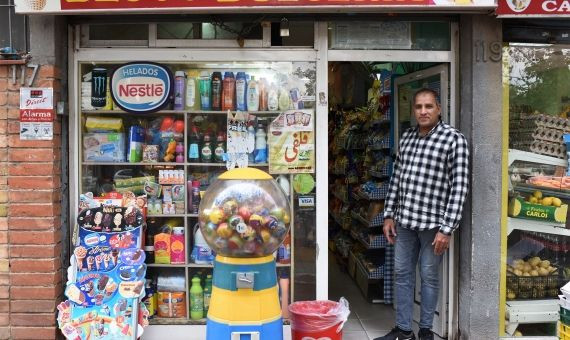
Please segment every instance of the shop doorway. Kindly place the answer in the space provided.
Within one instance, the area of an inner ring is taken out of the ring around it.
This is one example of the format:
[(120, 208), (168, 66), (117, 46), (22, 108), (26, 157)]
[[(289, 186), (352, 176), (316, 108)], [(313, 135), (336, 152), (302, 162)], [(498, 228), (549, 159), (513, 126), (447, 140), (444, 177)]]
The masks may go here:
[[(335, 61), (328, 64), (329, 145), (329, 295), (333, 300), (345, 295), (351, 303), (352, 317), (347, 324), (346, 331), (359, 338), (373, 338), (386, 334), (394, 325), (394, 313), (393, 306), (396, 302), (393, 293), (393, 249), (382, 234), (384, 200), (387, 192), (399, 138), (407, 128), (416, 126), (411, 109), (414, 92), (425, 87), (435, 90), (439, 95), (443, 120), (453, 125), (455, 116), (451, 115), (450, 63), (420, 62)], [(452, 318), (454, 287), (454, 251), (445, 255), (440, 271), (441, 286), (433, 330), (440, 338), (447, 338)], [(416, 283), (414, 321), (418, 322), (420, 313), (420, 282), (418, 273)]]

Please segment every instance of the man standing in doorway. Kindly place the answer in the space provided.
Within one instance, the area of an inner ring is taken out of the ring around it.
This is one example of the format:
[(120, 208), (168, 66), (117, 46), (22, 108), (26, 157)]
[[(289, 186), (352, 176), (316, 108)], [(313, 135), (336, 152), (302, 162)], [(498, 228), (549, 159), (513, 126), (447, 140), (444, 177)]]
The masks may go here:
[(433, 340), (433, 334), (431, 330), (439, 292), (439, 268), (444, 252), (448, 249), (450, 240), (461, 218), (462, 209), (468, 189), (468, 160), (469, 154), (466, 139), (461, 133), (441, 120), (441, 108), (437, 99), (438, 93), (430, 89), (424, 88), (414, 93), (413, 108), (417, 126), (406, 131), (401, 138), (388, 193), (385, 203), (383, 232), (390, 243), (395, 245), (395, 275), (396, 327), (386, 335), (374, 340), (416, 340), (412, 327), (416, 266), (419, 260), (419, 270), (421, 278), (421, 313), (418, 336), (420, 340)]

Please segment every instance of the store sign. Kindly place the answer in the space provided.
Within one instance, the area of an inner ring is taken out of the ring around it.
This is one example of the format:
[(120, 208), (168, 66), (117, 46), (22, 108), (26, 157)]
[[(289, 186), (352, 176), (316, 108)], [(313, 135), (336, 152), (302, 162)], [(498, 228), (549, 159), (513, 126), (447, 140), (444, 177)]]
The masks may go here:
[(144, 62), (135, 62), (121, 66), (114, 71), (111, 77), (111, 94), (115, 103), (124, 111), (136, 113), (148, 113), (155, 112), (161, 109), (168, 103), (173, 85), (173, 79), (172, 74), (168, 68), (156, 63)]
[(290, 110), (282, 113), (272, 121), (269, 127), (268, 143), (269, 147), (269, 174), (275, 174), (308, 173), (314, 173), (315, 167), (314, 121), (314, 114), (313, 110)]
[(439, 6), (447, 8), (456, 6), (478, 8), (494, 6), (493, 0), (191, 0), (115, 0), (111, 1), (107, 0), (15, 0), (16, 12), (21, 14), (42, 13), (64, 13), (99, 12), (103, 13), (116, 12), (139, 12), (150, 11), (154, 12), (161, 11), (178, 11), (186, 9), (246, 9), (271, 7), (276, 8), (304, 8), (308, 7), (323, 8), (362, 7), (375, 7), (408, 6), (412, 7)]
[(53, 122), (55, 114), (53, 100), (53, 88), (20, 88), (20, 140), (49, 140), (53, 139)]
[(570, 15), (570, 0), (498, 0), (498, 6), (496, 12), (497, 15), (510, 17), (523, 16), (566, 16)]

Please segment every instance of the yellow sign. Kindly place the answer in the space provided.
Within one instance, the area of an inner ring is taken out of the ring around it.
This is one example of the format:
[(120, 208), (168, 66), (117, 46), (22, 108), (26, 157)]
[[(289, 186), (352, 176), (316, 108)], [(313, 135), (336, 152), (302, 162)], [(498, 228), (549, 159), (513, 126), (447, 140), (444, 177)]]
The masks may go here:
[(283, 112), (274, 120), (270, 123), (268, 141), (269, 149), (269, 174), (275, 174), (308, 173), (314, 173), (315, 167), (314, 121), (314, 114), (313, 110), (291, 110)]

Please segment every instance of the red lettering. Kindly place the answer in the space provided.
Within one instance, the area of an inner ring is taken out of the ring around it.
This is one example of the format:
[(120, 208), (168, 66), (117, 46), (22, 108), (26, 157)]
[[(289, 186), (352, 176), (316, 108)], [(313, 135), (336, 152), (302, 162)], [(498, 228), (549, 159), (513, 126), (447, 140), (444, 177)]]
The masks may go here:
[(128, 84), (126, 85), (119, 85), (119, 96), (129, 97), (142, 96), (140, 97), (151, 96), (151, 97), (158, 96), (162, 96), (164, 93), (164, 86), (161, 84)]

